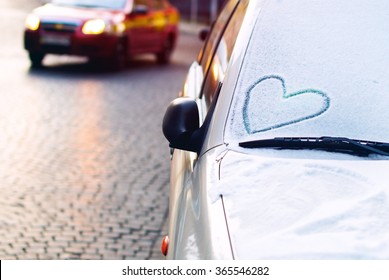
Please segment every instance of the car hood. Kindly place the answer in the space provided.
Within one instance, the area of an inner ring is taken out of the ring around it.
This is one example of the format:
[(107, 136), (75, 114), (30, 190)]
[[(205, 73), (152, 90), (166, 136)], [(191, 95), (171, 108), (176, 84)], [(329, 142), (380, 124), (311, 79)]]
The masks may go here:
[(309, 158), (299, 158), (299, 151), (270, 151), (247, 154), (243, 150), (237, 152), (229, 151), (220, 162), (220, 182), (210, 190), (210, 195), (215, 199), (222, 194), (235, 258), (240, 259), (389, 259), (389, 161), (384, 159), (373, 159), (321, 152), (308, 152)]
[(122, 11), (116, 11), (100, 9), (83, 8), (62, 6), (51, 4), (47, 4), (34, 10), (34, 13), (38, 15), (42, 20), (55, 20), (53, 21), (61, 20), (65, 20), (84, 21), (90, 19), (100, 18), (108, 20), (113, 18), (117, 16), (122, 16)]

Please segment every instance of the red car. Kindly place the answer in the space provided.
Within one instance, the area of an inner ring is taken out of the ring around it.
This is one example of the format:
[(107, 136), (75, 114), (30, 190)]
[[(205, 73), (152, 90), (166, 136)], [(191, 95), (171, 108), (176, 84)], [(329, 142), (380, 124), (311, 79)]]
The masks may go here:
[(150, 53), (155, 54), (158, 62), (162, 64), (168, 64), (178, 36), (178, 30), (179, 12), (166, 0), (53, 0), (52, 2), (36, 9), (26, 18), (26, 27), (24, 35), (24, 46), (28, 53), (33, 67), (41, 66), (45, 54), (62, 54), (86, 56), (94, 60), (106, 61), (116, 66), (123, 65), (128, 57), (139, 54)]

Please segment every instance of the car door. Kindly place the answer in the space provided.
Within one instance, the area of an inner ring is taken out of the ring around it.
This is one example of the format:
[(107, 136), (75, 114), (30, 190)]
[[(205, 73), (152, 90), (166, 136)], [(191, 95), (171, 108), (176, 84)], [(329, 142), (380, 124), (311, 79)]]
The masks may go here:
[(165, 14), (165, 10), (167, 7), (166, 2), (161, 0), (151, 0), (151, 18), (150, 23), (151, 27), (150, 42), (150, 48), (157, 51), (161, 49), (161, 47), (163, 44), (165, 31), (168, 23), (168, 19)]
[(152, 18), (152, 14), (151, 9), (150, 0), (134, 0), (132, 12), (127, 16), (126, 25), (128, 32), (130, 51), (131, 54), (135, 54), (145, 52), (152, 39), (153, 35), (153, 29), (151, 25)]
[[(237, 36), (249, 1), (243, 0), (241, 1), (229, 1), (213, 26), (204, 47), (199, 56), (199, 60), (193, 63), (189, 71), (181, 96), (187, 96), (195, 99), (199, 109), (200, 124), (204, 124), (212, 115), (212, 109), (215, 105), (220, 87), (223, 81)], [(206, 155), (200, 155), (189, 151), (175, 150), (172, 159), (170, 201), (169, 207), (170, 211), (169, 232), (171, 240), (171, 252), (168, 258), (185, 258), (189, 257), (184, 249), (193, 241), (193, 236), (201, 236), (192, 232), (205, 230), (206, 225), (202, 225), (196, 213), (202, 213), (203, 217), (208, 215), (207, 202), (199, 201), (198, 196), (192, 197), (200, 192), (206, 192), (205, 186), (200, 187), (200, 182), (204, 182), (202, 170), (207, 169)], [(213, 243), (203, 235), (202, 239), (196, 241), (200, 258), (209, 258), (212, 254), (212, 247), (208, 253), (203, 251)], [(209, 221), (206, 217), (203, 221)]]

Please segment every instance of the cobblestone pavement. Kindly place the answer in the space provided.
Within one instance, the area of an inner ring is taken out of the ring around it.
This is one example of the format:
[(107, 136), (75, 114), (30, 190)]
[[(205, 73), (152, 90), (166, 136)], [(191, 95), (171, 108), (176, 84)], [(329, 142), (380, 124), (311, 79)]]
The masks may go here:
[(119, 73), (111, 73), (93, 69), (81, 60), (64, 57), (47, 57), (45, 70), (30, 71), (27, 56), (22, 47), (23, 22), (28, 10), (20, 5), (23, 1), (2, 0), (0, 7), (0, 31), (2, 38), (0, 49), (0, 252), (0, 259), (160, 259), (159, 247), (161, 236), (166, 233), (169, 169), (169, 150), (161, 132), (161, 122), (167, 103), (177, 95), (189, 64), (195, 57), (200, 45), (194, 36), (183, 35), (171, 66), (156, 66), (154, 59), (146, 57), (135, 61), (127, 68)]

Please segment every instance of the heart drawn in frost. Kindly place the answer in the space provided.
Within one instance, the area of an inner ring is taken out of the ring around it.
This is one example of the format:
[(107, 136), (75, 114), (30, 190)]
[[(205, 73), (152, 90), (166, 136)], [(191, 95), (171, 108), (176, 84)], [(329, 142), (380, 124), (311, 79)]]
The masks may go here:
[(250, 87), (246, 94), (243, 110), (243, 116), (245, 128), (249, 134), (263, 132), (301, 122), (317, 117), (327, 111), (330, 106), (330, 98), (322, 91), (314, 89), (306, 89), (291, 93), (287, 93), (285, 82), (282, 77), (275, 75), (269, 75), (261, 78)]

